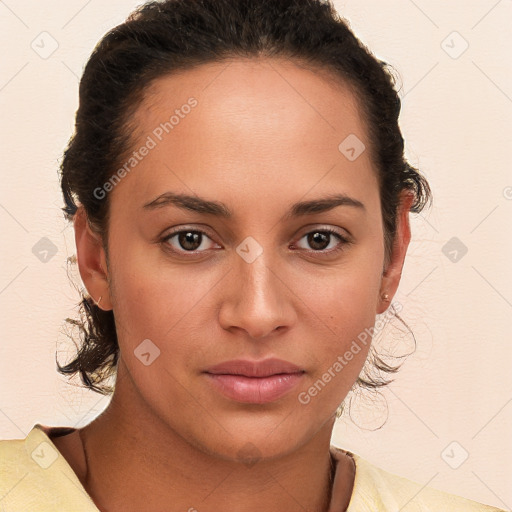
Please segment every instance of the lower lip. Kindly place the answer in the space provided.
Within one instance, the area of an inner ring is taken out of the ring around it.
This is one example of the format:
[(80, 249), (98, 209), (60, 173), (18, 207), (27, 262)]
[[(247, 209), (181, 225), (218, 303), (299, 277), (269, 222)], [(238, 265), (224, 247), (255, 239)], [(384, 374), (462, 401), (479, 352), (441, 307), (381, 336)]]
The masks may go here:
[(249, 377), (237, 375), (221, 374), (214, 374), (206, 373), (210, 381), (214, 387), (227, 397), (240, 402), (260, 404), (271, 402), (280, 398), (293, 389), (302, 378), (304, 373), (282, 374), (274, 375), (266, 377)]

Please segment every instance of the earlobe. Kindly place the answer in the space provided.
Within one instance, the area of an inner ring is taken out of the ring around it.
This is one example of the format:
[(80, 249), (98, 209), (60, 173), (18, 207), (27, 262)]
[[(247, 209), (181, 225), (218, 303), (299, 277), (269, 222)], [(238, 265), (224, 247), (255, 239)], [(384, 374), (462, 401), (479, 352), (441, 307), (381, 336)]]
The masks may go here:
[(383, 313), (388, 307), (398, 288), (400, 281), (405, 258), (407, 250), (411, 237), (409, 219), (409, 214), (414, 198), (414, 194), (408, 190), (402, 191), (402, 193), (397, 213), (395, 237), (393, 241), (392, 250), (387, 267), (384, 271), (381, 282), (380, 297), (377, 306), (377, 314)]
[(84, 209), (81, 205), (75, 214), (74, 221), (75, 239), (77, 251), (77, 260), (81, 279), (96, 305), (106, 311), (112, 309), (109, 287), (105, 253), (100, 236), (92, 231)]

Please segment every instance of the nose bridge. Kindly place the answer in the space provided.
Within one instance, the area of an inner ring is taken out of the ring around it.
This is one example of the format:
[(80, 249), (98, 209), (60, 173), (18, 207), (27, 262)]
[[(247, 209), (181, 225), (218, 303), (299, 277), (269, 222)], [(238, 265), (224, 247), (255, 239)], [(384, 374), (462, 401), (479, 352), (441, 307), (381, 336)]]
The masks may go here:
[[(277, 263), (278, 259), (271, 248), (263, 246), (250, 237), (239, 245), (234, 263), (233, 283), (230, 296), (222, 308), (222, 315), (221, 319), (225, 328), (236, 327), (246, 330), (251, 337), (260, 338), (269, 334), (278, 327), (288, 326), (293, 319), (292, 308), (287, 296), (287, 288), (284, 283), (285, 279), (279, 278), (279, 269), (283, 267)], [(267, 237), (268, 241), (273, 237)]]
[(275, 259), (272, 255), (272, 250), (267, 248), (260, 253), (253, 261), (249, 261), (241, 257), (235, 268), (240, 280), (240, 302), (255, 309), (258, 314), (262, 314), (266, 310), (275, 312), (279, 301), (278, 296), (281, 292), (280, 286), (276, 281)]
[(247, 298), (256, 305), (266, 305), (271, 306), (268, 303), (276, 299), (276, 295), (279, 291), (276, 286), (275, 280), (276, 278), (272, 263), (273, 258), (270, 253), (270, 250), (266, 250), (250, 263), (242, 259), (238, 264), (238, 272), (240, 276), (244, 296), (243, 299)]

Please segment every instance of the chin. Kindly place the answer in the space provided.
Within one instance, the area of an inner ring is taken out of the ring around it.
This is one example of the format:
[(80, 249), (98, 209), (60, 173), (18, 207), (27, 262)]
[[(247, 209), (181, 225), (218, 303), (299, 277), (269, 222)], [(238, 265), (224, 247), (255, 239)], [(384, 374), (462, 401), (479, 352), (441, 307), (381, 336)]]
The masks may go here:
[(307, 442), (308, 436), (303, 432), (292, 433), (288, 430), (280, 432), (276, 422), (271, 429), (261, 428), (258, 423), (254, 421), (244, 429), (240, 428), (232, 435), (224, 430), (220, 429), (223, 434), (219, 438), (209, 437), (199, 442), (201, 450), (213, 456), (229, 461), (242, 463), (249, 467), (264, 459), (272, 459), (282, 457), (295, 450), (302, 444)]

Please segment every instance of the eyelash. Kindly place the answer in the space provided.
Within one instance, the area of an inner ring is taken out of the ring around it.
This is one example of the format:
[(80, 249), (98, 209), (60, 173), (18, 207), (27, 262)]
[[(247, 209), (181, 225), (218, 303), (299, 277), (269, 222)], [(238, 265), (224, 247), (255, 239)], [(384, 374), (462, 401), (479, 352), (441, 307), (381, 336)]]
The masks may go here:
[[(313, 233), (327, 233), (336, 237), (340, 242), (335, 249), (321, 250), (310, 250), (305, 252), (311, 253), (327, 255), (338, 253), (346, 249), (346, 247), (352, 243), (351, 241), (337, 231), (331, 228), (323, 228), (321, 229), (315, 229), (304, 234), (299, 240)], [(206, 231), (198, 229), (180, 229), (167, 235), (161, 239), (161, 243), (165, 245), (165, 249), (171, 252), (179, 254), (184, 254), (197, 255), (207, 251), (192, 251), (178, 250), (170, 246), (167, 242), (174, 237), (182, 233), (199, 233), (205, 236), (211, 240), (211, 238)]]

